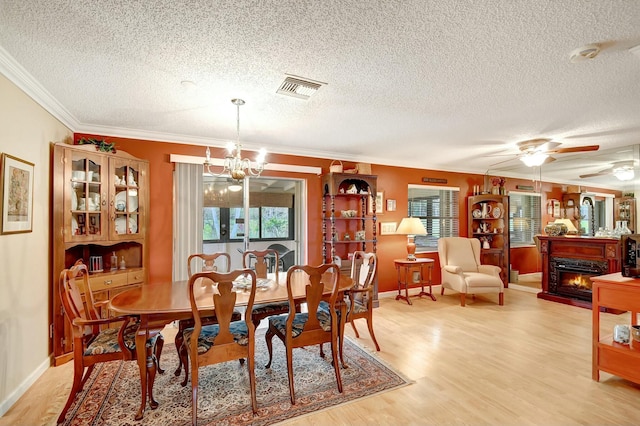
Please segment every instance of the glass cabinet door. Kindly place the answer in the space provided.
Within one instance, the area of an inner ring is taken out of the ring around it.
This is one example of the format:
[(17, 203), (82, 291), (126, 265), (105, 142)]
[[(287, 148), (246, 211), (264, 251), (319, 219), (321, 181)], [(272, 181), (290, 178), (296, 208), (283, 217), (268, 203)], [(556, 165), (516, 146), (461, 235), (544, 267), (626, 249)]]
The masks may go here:
[(141, 204), (142, 197), (139, 196), (139, 192), (144, 182), (143, 164), (138, 162), (119, 159), (112, 159), (112, 163), (110, 181), (110, 185), (113, 195), (111, 203), (113, 215), (113, 225), (110, 230), (111, 239), (124, 239), (129, 238), (134, 234), (143, 234), (142, 219), (143, 206)]
[(83, 241), (87, 239), (93, 240), (106, 238), (107, 186), (103, 183), (106, 160), (103, 156), (77, 151), (68, 150), (65, 159), (64, 187), (65, 196), (64, 217), (65, 241)]

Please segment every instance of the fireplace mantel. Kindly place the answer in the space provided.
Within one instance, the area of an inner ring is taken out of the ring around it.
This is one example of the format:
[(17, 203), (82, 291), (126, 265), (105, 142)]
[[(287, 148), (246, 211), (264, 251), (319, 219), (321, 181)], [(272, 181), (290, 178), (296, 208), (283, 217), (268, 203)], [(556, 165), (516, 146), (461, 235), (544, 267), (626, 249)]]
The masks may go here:
[(620, 254), (620, 239), (606, 238), (571, 236), (538, 236), (540, 243), (540, 251), (542, 258), (542, 291), (538, 294), (538, 298), (591, 309), (590, 289), (577, 291), (573, 295), (571, 291), (559, 291), (560, 273), (566, 270), (578, 272), (583, 268), (585, 275), (600, 275), (619, 272), (621, 267)]

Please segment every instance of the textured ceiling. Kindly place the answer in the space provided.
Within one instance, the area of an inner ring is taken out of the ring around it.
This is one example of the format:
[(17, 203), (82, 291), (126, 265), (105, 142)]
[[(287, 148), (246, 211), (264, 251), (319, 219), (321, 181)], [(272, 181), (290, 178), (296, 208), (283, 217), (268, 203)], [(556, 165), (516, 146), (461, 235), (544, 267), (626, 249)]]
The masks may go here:
[[(629, 49), (640, 44), (640, 2), (636, 0), (579, 1), (559, 0), (450, 1), (432, 0), (400, 1), (379, 0), (307, 1), (298, 0), (232, 1), (0, 0), (0, 71), (35, 98), (75, 131), (218, 146), (235, 137), (236, 111), (230, 100), (239, 96), (248, 103), (240, 110), (241, 139), (246, 150), (265, 146), (269, 151), (431, 169), (534, 177), (568, 183), (579, 182), (578, 175), (606, 169), (613, 160), (602, 154), (562, 154), (540, 170), (524, 169), (515, 158), (517, 141), (545, 136), (562, 143), (562, 147), (598, 144), (605, 153), (640, 143), (640, 54), (633, 55)], [(288, 73), (328, 83), (307, 101), (275, 94)], [(587, 43), (599, 43), (603, 49), (595, 59), (572, 64), (569, 52)], [(587, 184), (621, 188), (615, 177), (591, 178)], [(195, 83), (195, 87), (180, 85), (185, 79)]]

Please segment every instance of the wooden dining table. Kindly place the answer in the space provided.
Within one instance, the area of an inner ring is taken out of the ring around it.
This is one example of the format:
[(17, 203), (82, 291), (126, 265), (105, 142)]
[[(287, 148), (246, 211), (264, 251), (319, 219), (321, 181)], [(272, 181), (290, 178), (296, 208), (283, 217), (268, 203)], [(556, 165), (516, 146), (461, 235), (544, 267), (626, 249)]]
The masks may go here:
[[(149, 283), (136, 288), (130, 289), (116, 295), (109, 301), (109, 309), (119, 315), (131, 315), (139, 318), (139, 324), (135, 339), (136, 347), (136, 356), (140, 374), (141, 394), (141, 405), (135, 417), (136, 421), (142, 419), (147, 403), (148, 388), (146, 343), (152, 330), (157, 330), (176, 320), (192, 318), (192, 313), (188, 290), (188, 280), (181, 281)], [(288, 300), (286, 280), (286, 272), (278, 275), (278, 283), (275, 279), (275, 274), (269, 274), (270, 283), (263, 287), (257, 286), (254, 304), (282, 302)], [(214, 314), (213, 296), (215, 286), (202, 284), (196, 295), (197, 308), (205, 314)], [(295, 300), (303, 301), (306, 296), (305, 288), (308, 283), (308, 276), (300, 271), (292, 274), (292, 293)], [(343, 301), (345, 293), (353, 286), (353, 280), (348, 276), (340, 274), (338, 285), (338, 300)], [(237, 290), (236, 306), (241, 307), (247, 305), (250, 294), (249, 290)], [(346, 303), (340, 303), (341, 318), (346, 318)], [(342, 340), (345, 321), (341, 320), (339, 331)], [(333, 289), (325, 285), (324, 295), (328, 297)], [(330, 282), (330, 272), (325, 274), (324, 282)], [(151, 408), (157, 408), (158, 402), (150, 400)], [(346, 367), (341, 355), (341, 363)], [(342, 355), (342, 344), (339, 351)]]

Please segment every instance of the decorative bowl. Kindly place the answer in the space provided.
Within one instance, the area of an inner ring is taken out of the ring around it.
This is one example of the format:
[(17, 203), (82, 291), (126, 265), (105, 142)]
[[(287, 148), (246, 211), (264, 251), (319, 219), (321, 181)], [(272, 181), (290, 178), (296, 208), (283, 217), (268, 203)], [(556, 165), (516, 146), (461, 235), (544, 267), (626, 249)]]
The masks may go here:
[(352, 217), (356, 217), (357, 213), (357, 211), (355, 210), (342, 210), (341, 213), (342, 217), (348, 218)]

